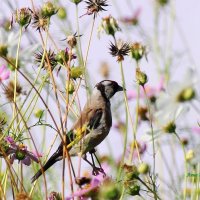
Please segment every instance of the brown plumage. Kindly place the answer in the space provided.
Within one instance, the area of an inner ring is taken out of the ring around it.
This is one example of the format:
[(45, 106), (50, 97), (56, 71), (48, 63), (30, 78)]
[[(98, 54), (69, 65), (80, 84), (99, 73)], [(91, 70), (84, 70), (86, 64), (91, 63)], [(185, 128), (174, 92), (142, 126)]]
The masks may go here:
[[(91, 151), (98, 145), (103, 141), (108, 134), (112, 125), (112, 118), (110, 106), (110, 99), (116, 92), (124, 90), (115, 81), (105, 80), (97, 84), (94, 89), (91, 97), (86, 104), (83, 109), (80, 116), (66, 136), (67, 145), (74, 142), (72, 146), (68, 145), (68, 149), (70, 156), (75, 156), (79, 153), (81, 153), (83, 157), (86, 153)], [(52, 155), (43, 167), (43, 169), (40, 169), (32, 178), (32, 183), (45, 171), (55, 163), (63, 158), (63, 143), (61, 143), (58, 148), (56, 152)]]

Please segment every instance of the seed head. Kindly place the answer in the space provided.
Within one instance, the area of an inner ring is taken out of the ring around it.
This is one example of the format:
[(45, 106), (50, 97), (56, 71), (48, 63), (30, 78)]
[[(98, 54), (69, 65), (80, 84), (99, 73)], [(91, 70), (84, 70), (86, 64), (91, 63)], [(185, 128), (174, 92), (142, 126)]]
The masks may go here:
[(108, 0), (89, 0), (85, 1), (87, 5), (87, 13), (85, 14), (90, 15), (94, 14), (94, 17), (96, 17), (97, 13), (101, 11), (106, 11), (104, 7), (107, 7), (108, 6), (107, 1)]
[(120, 41), (117, 42), (117, 44), (113, 44), (111, 41), (109, 49), (110, 51), (110, 53), (113, 57), (117, 57), (117, 61), (119, 62), (124, 60), (124, 56), (127, 56), (130, 50), (129, 44), (125, 43), (120, 40)]
[(45, 31), (47, 29), (49, 22), (49, 18), (45, 16), (43, 16), (41, 12), (38, 12), (33, 15), (33, 20), (32, 24), (33, 28), (37, 28), (35, 29), (41, 31), (41, 29)]

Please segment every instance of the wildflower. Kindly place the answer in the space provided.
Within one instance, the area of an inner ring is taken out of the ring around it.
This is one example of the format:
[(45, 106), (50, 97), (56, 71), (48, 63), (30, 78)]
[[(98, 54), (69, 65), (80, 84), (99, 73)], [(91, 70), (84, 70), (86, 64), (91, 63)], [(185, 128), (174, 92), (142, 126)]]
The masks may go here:
[(49, 17), (49, 18), (53, 15), (57, 13), (58, 10), (57, 10), (52, 2), (49, 1), (47, 2), (42, 6), (41, 13), (43, 17)]
[(130, 53), (132, 58), (136, 60), (136, 62), (137, 62), (143, 58), (144, 55), (146, 58), (146, 47), (144, 46), (140, 43), (136, 42), (137, 43), (134, 43), (130, 45)]
[(45, 16), (42, 15), (41, 12), (36, 12), (38, 13), (34, 13), (33, 17), (33, 21), (32, 24), (33, 28), (37, 28), (35, 29), (39, 31), (43, 30), (45, 30), (43, 31), (47, 30), (49, 23), (49, 18)]
[[(48, 70), (50, 66), (52, 69), (52, 70), (56, 67), (57, 63), (56, 56), (54, 52), (49, 49), (48, 52), (46, 49), (46, 54), (48, 54), (44, 56), (44, 59), (42, 64), (42, 68)], [(39, 64), (39, 65), (41, 64), (44, 52), (45, 51), (39, 51), (34, 55), (35, 57), (35, 62)]]
[(98, 32), (103, 32), (104, 30), (106, 34), (114, 36), (116, 32), (121, 30), (115, 18), (110, 15), (109, 16), (102, 18), (102, 21), (98, 29)]
[(7, 69), (6, 68), (5, 64), (4, 66), (3, 64), (0, 68), (0, 83), (4, 81), (5, 80), (9, 79), (10, 75), (10, 71)]
[(6, 140), (9, 146), (9, 148), (6, 153), (6, 154), (11, 156), (10, 163), (13, 164), (14, 160), (17, 159), (17, 160), (22, 162), (24, 164), (28, 166), (31, 164), (31, 160), (32, 160), (38, 163), (39, 162), (38, 157), (35, 156), (32, 152), (28, 151), (26, 146), (25, 145), (21, 143), (18, 146), (13, 139), (14, 138), (8, 137), (7, 136)]
[(85, 1), (87, 5), (87, 10), (86, 14), (89, 15), (95, 14), (94, 15), (95, 18), (97, 14), (97, 13), (101, 11), (106, 11), (104, 7), (107, 7), (108, 6), (107, 1), (108, 0), (89, 0)]
[(31, 22), (32, 16), (32, 10), (29, 8), (20, 8), (22, 9), (17, 9), (14, 15), (15, 21), (16, 22), (22, 27), (23, 27), (27, 28)]
[(124, 60), (124, 56), (127, 56), (130, 50), (129, 44), (125, 43), (120, 40), (116, 43), (118, 44), (114, 44), (111, 42), (109, 50), (110, 50), (110, 54), (114, 57), (117, 57), (117, 61), (120, 62)]
[(193, 70), (188, 70), (185, 76), (183, 76), (183, 80), (179, 82), (172, 82), (168, 84), (167, 89), (165, 92), (160, 93), (160, 94), (157, 99), (157, 106), (158, 110), (162, 111), (162, 114), (160, 115), (176, 115), (177, 112), (181, 112), (181, 110), (186, 111), (188, 110), (188, 103), (190, 103), (196, 96), (196, 91), (194, 86), (197, 81), (197, 79)]
[(141, 12), (141, 8), (138, 8), (135, 12), (132, 17), (126, 17), (121, 19), (122, 22), (129, 25), (137, 25), (139, 20), (138, 19)]

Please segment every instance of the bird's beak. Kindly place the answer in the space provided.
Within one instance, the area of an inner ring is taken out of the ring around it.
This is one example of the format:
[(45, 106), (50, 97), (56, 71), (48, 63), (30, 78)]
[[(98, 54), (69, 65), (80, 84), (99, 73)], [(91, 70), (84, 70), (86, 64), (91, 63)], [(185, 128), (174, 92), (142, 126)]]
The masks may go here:
[(118, 91), (122, 91), (125, 90), (126, 92), (126, 89), (120, 86), (118, 86)]

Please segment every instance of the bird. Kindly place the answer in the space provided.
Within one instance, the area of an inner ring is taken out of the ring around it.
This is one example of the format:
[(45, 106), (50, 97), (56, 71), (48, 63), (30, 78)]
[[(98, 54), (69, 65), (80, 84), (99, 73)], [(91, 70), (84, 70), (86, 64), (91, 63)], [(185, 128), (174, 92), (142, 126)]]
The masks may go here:
[[(91, 155), (95, 153), (95, 149), (106, 137), (108, 135), (112, 125), (112, 121), (111, 106), (110, 99), (118, 92), (126, 89), (119, 85), (116, 81), (110, 80), (103, 80), (95, 85), (95, 86), (90, 97), (86, 103), (76, 122), (74, 124), (71, 129), (66, 135), (66, 145), (70, 156), (76, 156), (81, 153), (82, 158), (90, 164), (95, 167), (94, 165), (93, 156), (92, 159), (93, 163), (88, 161), (86, 155), (88, 152), (92, 154)], [(58, 161), (63, 160), (63, 148), (64, 146), (62, 141), (59, 146), (46, 163), (31, 179), (32, 184), (36, 180), (48, 169)], [(97, 168), (93, 168), (94, 175)], [(98, 160), (96, 161), (100, 164)]]

